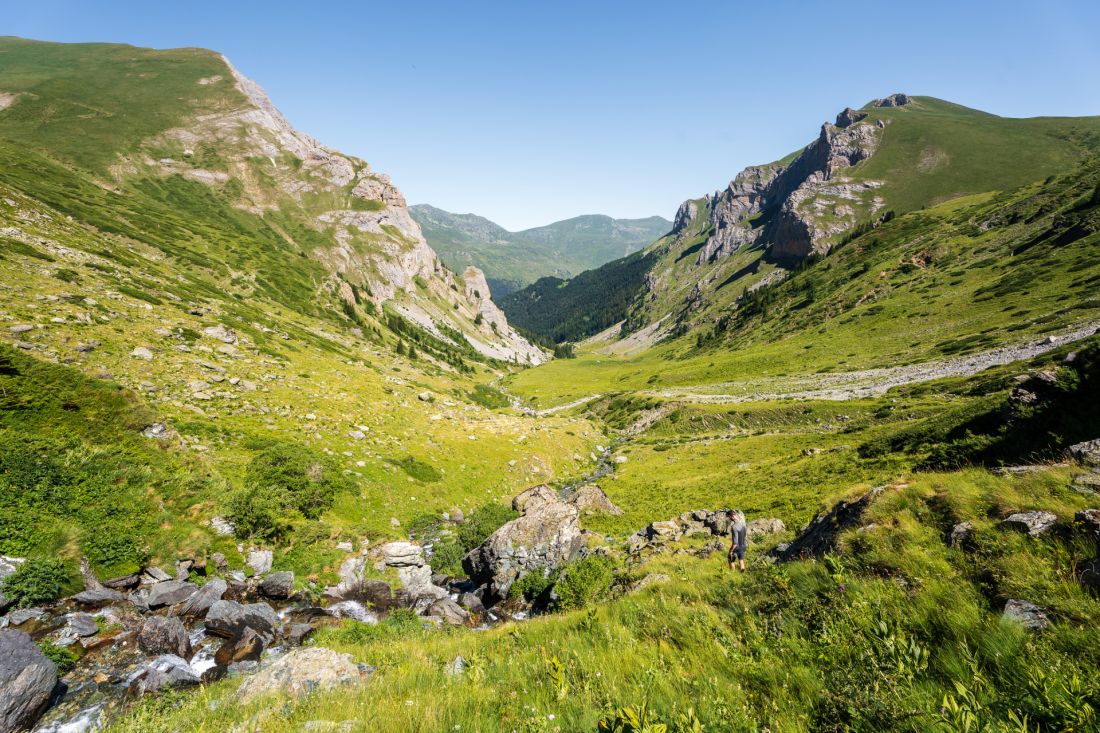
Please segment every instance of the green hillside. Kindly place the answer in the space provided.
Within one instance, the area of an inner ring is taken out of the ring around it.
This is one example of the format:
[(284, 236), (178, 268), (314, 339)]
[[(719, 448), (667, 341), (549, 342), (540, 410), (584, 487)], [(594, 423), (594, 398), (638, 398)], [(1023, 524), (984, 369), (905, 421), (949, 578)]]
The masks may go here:
[[(485, 731), (658, 733), (850, 731), (981, 733), (1085, 732), (1100, 729), (1100, 455), (1086, 443), (1100, 437), (1100, 118), (1007, 120), (926, 97), (895, 96), (843, 114), (802, 151), (741, 174), (721, 192), (684, 203), (674, 222), (583, 217), (513, 234), (482, 218), (407, 205), (389, 177), (292, 129), (263, 92), (214, 52), (3, 40), (0, 53), (0, 572), (0, 652), (31, 639), (45, 656), (42, 698), (21, 726), (53, 731)], [(730, 508), (750, 520), (745, 571), (728, 562)], [(513, 324), (487, 296), (480, 261), (492, 283), (531, 283), (499, 300)], [(0, 663), (0, 714), (26, 693)], [(564, 347), (553, 361), (512, 326)], [(101, 580), (130, 593), (124, 598), (96, 588)], [(87, 584), (100, 595), (64, 600)]]
[(657, 216), (644, 219), (615, 219), (600, 215), (581, 216), (544, 226), (512, 233), (485, 218), (470, 214), (454, 214), (426, 205), (410, 206), (410, 212), (421, 227), (428, 242), (447, 264), (457, 271), (469, 265), (477, 266), (485, 272), (494, 296), (498, 299), (519, 288), (547, 276), (566, 278), (636, 251), (668, 231), (672, 223)]

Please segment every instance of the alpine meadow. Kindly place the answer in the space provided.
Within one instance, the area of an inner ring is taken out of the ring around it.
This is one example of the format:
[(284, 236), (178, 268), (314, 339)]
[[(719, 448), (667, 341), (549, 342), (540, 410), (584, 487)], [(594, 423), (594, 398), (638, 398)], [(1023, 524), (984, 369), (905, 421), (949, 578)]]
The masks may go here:
[[(464, 194), (411, 207), (390, 175), (297, 129), (259, 85), (216, 50), (37, 40), (0, 36), (0, 733), (479, 731), (650, 733), (847, 731), (1100, 732), (1100, 116), (1003, 117), (932, 96), (881, 88), (877, 99), (836, 98), (828, 122), (804, 128), (800, 149), (723, 174), (729, 184), (652, 216), (584, 213), (543, 226), (519, 226), (499, 208), (466, 215)], [(469, 146), (514, 142), (496, 128), (567, 102), (544, 77), (547, 101), (478, 107), (484, 76), (421, 109), (373, 97), (379, 117), (479, 116), (490, 131)], [(710, 138), (769, 126), (768, 113), (720, 119), (698, 104), (681, 111)], [(582, 129), (613, 107), (578, 98), (569, 119)], [(364, 137), (390, 160), (415, 151)], [(364, 87), (381, 82), (369, 63), (357, 72)], [(663, 62), (692, 75), (704, 72), (671, 55)], [(642, 115), (656, 97), (614, 111)]]

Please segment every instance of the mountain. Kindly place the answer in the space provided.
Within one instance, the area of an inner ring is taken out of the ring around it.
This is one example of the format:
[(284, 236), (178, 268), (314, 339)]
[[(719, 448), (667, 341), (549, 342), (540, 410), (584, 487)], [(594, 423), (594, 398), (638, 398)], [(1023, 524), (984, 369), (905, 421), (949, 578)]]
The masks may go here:
[[(551, 340), (578, 340), (593, 335), (613, 322), (623, 321), (622, 336), (652, 328), (644, 338), (649, 343), (716, 321), (735, 309), (737, 300), (828, 254), (836, 246), (891, 218), (981, 193), (1010, 190), (1080, 168), (1100, 147), (1100, 118), (1005, 119), (933, 98), (899, 94), (839, 113), (835, 122), (824, 123), (816, 140), (779, 161), (745, 169), (721, 192), (685, 202), (678, 210), (672, 231), (645, 249), (646, 267), (638, 268), (636, 259), (626, 258), (603, 265), (599, 277), (577, 277), (570, 281), (536, 283), (499, 301), (518, 325)], [(594, 319), (584, 290), (603, 288), (608, 280), (617, 283), (616, 298)]]
[(428, 242), (448, 264), (454, 267), (476, 266), (484, 271), (494, 293), (498, 298), (541, 277), (551, 275), (564, 278), (634, 252), (670, 230), (672, 222), (656, 216), (643, 219), (615, 219), (601, 215), (581, 216), (518, 232), (510, 232), (487, 219), (473, 214), (455, 214), (422, 204), (410, 207), (410, 214), (420, 225)]
[[(384, 536), (419, 514), (474, 508), (513, 494), (536, 473), (548, 479), (581, 469), (597, 434), (591, 425), (544, 420), (537, 431), (489, 382), (548, 356), (516, 333), (490, 299), (484, 276), (473, 267), (454, 274), (431, 251), (390, 178), (292, 128), (258, 86), (217, 53), (200, 49), (152, 50), (112, 44), (56, 44), (4, 37), (0, 42), (0, 328), (3, 338), (0, 401), (2, 511), (0, 555), (61, 557), (74, 568), (83, 553), (101, 577), (128, 574), (148, 563), (174, 564), (176, 552), (223, 552), (233, 563), (244, 561), (236, 539), (217, 533), (212, 518), (238, 517), (240, 540), (288, 551), (301, 528), (323, 534)], [(247, 466), (270, 450), (338, 478), (340, 490), (313, 508), (262, 495)], [(27, 494), (21, 466), (40, 455), (54, 461), (39, 499)], [(317, 556), (292, 561), (304, 573), (336, 571), (340, 560), (329, 548)], [(278, 515), (259, 513), (261, 505), (283, 507)], [(143, 478), (143, 465), (159, 461), (159, 469)]]

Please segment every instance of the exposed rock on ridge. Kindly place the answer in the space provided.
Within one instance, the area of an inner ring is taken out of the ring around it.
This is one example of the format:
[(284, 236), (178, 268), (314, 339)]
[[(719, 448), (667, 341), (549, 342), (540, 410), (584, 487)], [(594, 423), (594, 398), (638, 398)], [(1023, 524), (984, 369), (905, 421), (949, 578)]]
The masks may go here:
[[(836, 124), (824, 123), (817, 139), (809, 145), (788, 165), (751, 166), (738, 174), (724, 191), (714, 194), (710, 200), (709, 234), (695, 261), (701, 265), (732, 254), (747, 245), (766, 247), (773, 258), (779, 260), (796, 260), (827, 251), (830, 238), (849, 230), (857, 224), (857, 210), (874, 214), (883, 204), (873, 193), (882, 183), (868, 180), (856, 181), (844, 177), (843, 171), (871, 157), (876, 152), (883, 128), (866, 120), (868, 114), (847, 108), (837, 115)], [(689, 200), (680, 206), (672, 233), (683, 235), (698, 215), (698, 204)], [(884, 100), (875, 100), (874, 106), (899, 106), (912, 103), (905, 94), (896, 94)]]

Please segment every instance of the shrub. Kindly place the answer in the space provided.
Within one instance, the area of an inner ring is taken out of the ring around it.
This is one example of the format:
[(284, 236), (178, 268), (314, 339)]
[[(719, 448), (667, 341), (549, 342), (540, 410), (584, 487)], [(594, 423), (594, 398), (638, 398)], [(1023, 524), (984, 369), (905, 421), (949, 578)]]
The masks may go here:
[(495, 531), (505, 523), (519, 516), (511, 507), (498, 504), (486, 504), (474, 510), (458, 528), (458, 541), (465, 553), (479, 546)]
[(54, 662), (59, 676), (63, 675), (72, 669), (78, 659), (77, 655), (67, 647), (60, 646), (50, 641), (46, 640), (39, 643), (38, 646), (43, 655)]
[(56, 559), (32, 558), (23, 563), (16, 571), (4, 579), (0, 587), (3, 593), (16, 608), (25, 608), (56, 600), (62, 595), (62, 591), (68, 581), (68, 575), (62, 561)]
[(579, 609), (608, 596), (614, 579), (615, 564), (610, 558), (600, 555), (592, 555), (580, 559), (566, 566), (555, 586), (555, 591), (558, 597), (558, 607), (563, 610)]
[(452, 537), (447, 537), (436, 541), (432, 546), (431, 565), (436, 572), (452, 575), (458, 575), (461, 571), (461, 562), (467, 551)]
[(509, 590), (509, 596), (513, 598), (522, 598), (528, 601), (533, 601), (541, 596), (554, 586), (557, 574), (546, 575), (540, 572), (529, 572), (513, 583)]
[(245, 473), (246, 488), (238, 492), (230, 499), (227, 514), (242, 536), (276, 539), (288, 534), (295, 512), (308, 519), (315, 520), (332, 505), (337, 494), (354, 488), (352, 480), (341, 472), (328, 458), (297, 444), (279, 443), (263, 448), (250, 462)]
[(400, 459), (390, 459), (388, 462), (404, 470), (408, 475), (416, 480), (427, 483), (439, 481), (443, 475), (433, 466), (410, 455)]
[(511, 404), (509, 399), (505, 394), (494, 388), (488, 385), (482, 384), (477, 384), (473, 391), (468, 393), (470, 400), (480, 405), (489, 409), (498, 409), (507, 407)]

